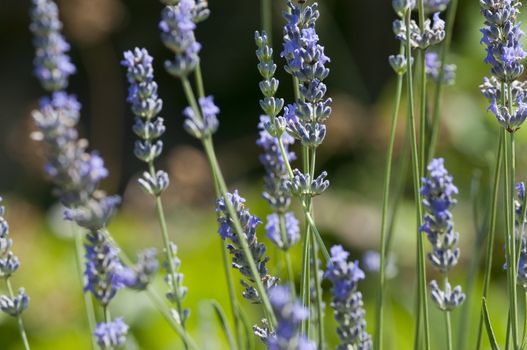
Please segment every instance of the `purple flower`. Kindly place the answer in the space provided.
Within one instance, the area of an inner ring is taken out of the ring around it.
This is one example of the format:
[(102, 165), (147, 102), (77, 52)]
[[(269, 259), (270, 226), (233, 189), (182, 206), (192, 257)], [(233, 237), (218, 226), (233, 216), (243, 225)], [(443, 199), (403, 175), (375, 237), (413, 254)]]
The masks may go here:
[(460, 250), (457, 246), (459, 238), (459, 234), (454, 231), (454, 224), (452, 215), (450, 210), (457, 202), (454, 196), (458, 194), (458, 189), (453, 183), (453, 179), (444, 166), (444, 159), (438, 158), (432, 160), (428, 166), (428, 177), (422, 179), (423, 185), (421, 188), (422, 200), (426, 213), (420, 231), (427, 234), (428, 239), (432, 246), (432, 252), (428, 254), (429, 260), (435, 268), (441, 271), (445, 277), (444, 292), (440, 289), (436, 281), (430, 282), (432, 298), (438, 307), (438, 308), (444, 311), (449, 311), (462, 303), (465, 297), (461, 290), (461, 286), (456, 286), (453, 291), (446, 277), (448, 272), (458, 261)]
[(114, 349), (121, 346), (125, 344), (126, 340), (126, 336), (129, 329), (128, 325), (124, 322), (122, 318), (118, 318), (113, 321), (106, 323), (99, 323), (94, 331), (94, 335), (97, 341), (97, 343), (103, 350), (107, 350)]
[(119, 289), (125, 287), (124, 281), (122, 273), (124, 268), (119, 258), (119, 249), (109, 242), (105, 234), (100, 231), (92, 231), (86, 235), (87, 241), (85, 244), (86, 253), (85, 257), (86, 259), (84, 277), (84, 291), (89, 292), (103, 305), (107, 305), (116, 294)]
[(447, 7), (450, 2), (450, 0), (425, 0), (423, 3), (425, 11), (425, 12), (430, 13), (442, 12), (442, 11), (446, 10)]
[[(267, 234), (267, 238), (270, 240), (279, 248), (287, 251), (292, 246), (300, 240), (300, 233), (299, 222), (296, 218), (293, 212), (288, 212), (284, 214), (280, 214), (274, 213), (268, 216), (267, 217), (267, 222), (265, 227)], [(280, 226), (280, 215), (283, 215), (284, 232), (282, 234), (282, 230)]]
[(514, 0), (509, 0), (501, 2), (493, 0), (480, 0), (481, 12), (485, 19), (485, 26), (481, 31), (483, 35), (481, 42), (487, 46), (487, 56), (484, 61), (492, 66), (491, 71), (500, 81), (507, 82), (511, 82), (523, 73), (524, 68), (521, 62), (527, 55), (522, 46), (520, 40), (524, 34), (517, 22), (521, 2)]
[(305, 335), (300, 333), (301, 323), (309, 317), (309, 310), (302, 306), (299, 301), (293, 300), (290, 289), (285, 286), (277, 286), (269, 289), (269, 297), (272, 308), (277, 318), (277, 325), (275, 330), (266, 338), (267, 349), (272, 350), (286, 350), (290, 349), (305, 350), (316, 350), (316, 344), (308, 339)]
[[(256, 235), (256, 227), (262, 223), (259, 218), (250, 214), (249, 210), (245, 208), (245, 199), (239, 196), (238, 191), (231, 193), (227, 193), (227, 198), (232, 204), (243, 231), (242, 233), (245, 237), (248, 243), (252, 258), (256, 264), (257, 269), (264, 286), (268, 289), (275, 285), (277, 278), (268, 274), (267, 265), (269, 258), (266, 254), (266, 249), (265, 245), (259, 242)], [(229, 214), (225, 198), (221, 197), (217, 201), (216, 211), (218, 214), (219, 227), (218, 232), (223, 240), (227, 240), (231, 242), (227, 247), (233, 257), (233, 267), (239, 270), (248, 281), (252, 281), (253, 277), (248, 261), (241, 246), (239, 235), (236, 231), (233, 220)], [(254, 303), (260, 303), (261, 300), (256, 289), (249, 284), (249, 282), (242, 280), (241, 283), (245, 288), (244, 297)]]
[(174, 61), (165, 61), (165, 67), (169, 73), (179, 77), (184, 77), (194, 70), (199, 61), (198, 54), (202, 46), (196, 40), (194, 34), (196, 17), (196, 11), (198, 8), (194, 0), (180, 0), (177, 4), (165, 7), (162, 13), (162, 19), (159, 25), (161, 33), (161, 38), (166, 47), (173, 51), (175, 55)]
[[(429, 79), (437, 83), (439, 82), (440, 76), (440, 71), (442, 63), (439, 59), (438, 54), (434, 52), (427, 52), (425, 56), (425, 65), (426, 73)], [(445, 64), (443, 68), (443, 75), (441, 83), (447, 85), (451, 85), (455, 84), (456, 72), (457, 67), (453, 64)]]
[(68, 84), (68, 78), (72, 74), (77, 70), (66, 53), (70, 50), (69, 44), (64, 39), (61, 33), (62, 25), (58, 17), (58, 9), (56, 4), (51, 0), (32, 0), (31, 21), (30, 29), (34, 36), (33, 43), (35, 47), (34, 73), (41, 83), (44, 88), (49, 91), (55, 91), (64, 89)]
[(296, 118), (288, 118), (287, 129), (291, 136), (301, 141), (304, 146), (317, 147), (323, 142), (326, 132), (326, 128), (323, 124), (329, 117), (331, 113), (331, 99), (325, 97), (327, 87), (322, 81), (329, 75), (329, 69), (325, 66), (330, 60), (325, 54), (323, 46), (319, 44), (319, 38), (316, 32), (315, 25), (319, 15), (317, 2), (302, 9), (301, 5), (288, 2), (289, 12), (283, 13), (288, 23), (284, 26), (283, 49), (280, 55), (286, 59), (286, 71), (298, 79), (299, 85), (299, 91), (302, 98), (296, 102), (296, 107), (293, 111), (290, 107), (286, 113), (294, 113)]
[(366, 331), (365, 311), (363, 306), (362, 295), (358, 288), (358, 282), (365, 277), (364, 273), (359, 267), (357, 261), (353, 262), (348, 262), (349, 253), (342, 248), (339, 244), (331, 248), (331, 258), (328, 262), (326, 271), (324, 277), (332, 282), (332, 299), (331, 306), (334, 310), (335, 318), (338, 324), (337, 329), (337, 333), (341, 341), (337, 349), (344, 350), (349, 348), (364, 349), (371, 349), (372, 345), (371, 337)]
[(205, 138), (215, 133), (218, 128), (219, 124), (217, 117), (220, 111), (218, 107), (214, 103), (213, 96), (208, 96), (203, 98), (199, 98), (199, 106), (200, 108), (199, 115), (196, 114), (192, 107), (186, 107), (182, 113), (185, 117), (184, 128), (189, 134), (199, 139)]

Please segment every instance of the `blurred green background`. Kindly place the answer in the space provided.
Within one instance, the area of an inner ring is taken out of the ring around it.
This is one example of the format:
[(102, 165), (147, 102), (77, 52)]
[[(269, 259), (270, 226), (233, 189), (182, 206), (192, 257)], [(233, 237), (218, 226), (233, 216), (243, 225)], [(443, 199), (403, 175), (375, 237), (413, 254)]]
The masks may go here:
[[(159, 165), (169, 172), (172, 183), (164, 198), (168, 212), (170, 232), (178, 246), (189, 294), (184, 304), (193, 311), (188, 324), (195, 339), (207, 349), (227, 349), (209, 300), (216, 299), (229, 310), (214, 212), (214, 198), (207, 164), (199, 145), (183, 132), (181, 110), (186, 106), (179, 83), (164, 71), (162, 62), (171, 56), (160, 42), (157, 27), (162, 4), (153, 0), (58, 0), (66, 36), (72, 45), (71, 56), (79, 71), (71, 80), (69, 91), (77, 95), (83, 105), (81, 132), (105, 159), (112, 175), (102, 184), (106, 191), (123, 195), (123, 206), (109, 228), (128, 256), (147, 246), (162, 247), (151, 199), (141, 191), (135, 181), (143, 166), (132, 154), (134, 136), (131, 131), (133, 119), (125, 101), (127, 80), (119, 63), (122, 51), (138, 46), (146, 47), (153, 56), (168, 132), (164, 135), (165, 151)], [(4, 197), (15, 250), (23, 265), (13, 279), (16, 286), (24, 286), (31, 297), (31, 306), (24, 316), (33, 349), (89, 349), (89, 342), (70, 226), (62, 221), (62, 214), (42, 173), (43, 160), (41, 147), (28, 139), (33, 127), (30, 114), (43, 92), (32, 74), (33, 49), (28, 28), (29, 0), (0, 0), (0, 192)], [(382, 177), (395, 80), (386, 58), (399, 48), (390, 28), (395, 15), (389, 1), (322, 0), (318, 31), (331, 62), (331, 76), (326, 80), (334, 103), (326, 140), (319, 152), (318, 168), (327, 170), (333, 186), (316, 201), (317, 221), (328, 245), (341, 243), (352, 252), (353, 259), (360, 259), (365, 251), (378, 247)], [(454, 211), (456, 230), (460, 232), (462, 253), (460, 264), (453, 270), (452, 281), (472, 291), (463, 308), (454, 312), (454, 334), (457, 341), (462, 323), (469, 327), (462, 334), (468, 344), (473, 344), (479, 315), (484, 227), (488, 220), (489, 172), (493, 167), (499, 129), (477, 87), (489, 70), (483, 63), (484, 49), (479, 43), (482, 23), (477, 2), (460, 2), (450, 63), (458, 64), (457, 85), (445, 89), (438, 154), (443, 157), (460, 190), (459, 204)], [(259, 92), (253, 32), (260, 28), (259, 2), (254, 0), (211, 0), (211, 17), (197, 28), (197, 39), (204, 45), (201, 55), (207, 93), (213, 94), (222, 111), (216, 141), (221, 165), (232, 189), (239, 188), (252, 212), (264, 218), (270, 210), (261, 198), (263, 169), (258, 162), (257, 133)], [(411, 180), (407, 171), (404, 141), (404, 122), (400, 123), (396, 152), (394, 193), (401, 187), (400, 206), (394, 225), (393, 253), (399, 273), (388, 282), (386, 349), (411, 349), (414, 323), (413, 315), (415, 288), (415, 219)], [(123, 315), (132, 328), (126, 349), (180, 349), (181, 343), (144, 295), (122, 290), (112, 304), (112, 314)], [(492, 286), (489, 306), (498, 339), (503, 340), (507, 315), (503, 307), (506, 301), (505, 278), (503, 271), (503, 224), (498, 224)], [(15, 322), (0, 314), (0, 350), (21, 349)], [(365, 298), (369, 331), (373, 331), (373, 313), (376, 291), (376, 272), (369, 272), (361, 287)], [(522, 128), (517, 134), (517, 180), (526, 179), (527, 159), (524, 155), (527, 136)], [(433, 348), (443, 349), (444, 340), (442, 315), (431, 306)], [(274, 1), (274, 47), (279, 53), (284, 0)], [(293, 92), (289, 77), (279, 68), (280, 93), (290, 104)], [(260, 236), (270, 249), (272, 273), (282, 270), (275, 251), (260, 229)], [(329, 307), (326, 315), (332, 350), (336, 341)], [(254, 324), (261, 318), (260, 310), (245, 303)], [(472, 268), (477, 277), (471, 282), (466, 280)], [(164, 289), (160, 276), (156, 282), (161, 293)], [(403, 102), (400, 121), (405, 121), (405, 107)], [(325, 297), (329, 306), (328, 285)], [(429, 280), (436, 272), (429, 270)], [(294, 251), (298, 262), (298, 247)]]

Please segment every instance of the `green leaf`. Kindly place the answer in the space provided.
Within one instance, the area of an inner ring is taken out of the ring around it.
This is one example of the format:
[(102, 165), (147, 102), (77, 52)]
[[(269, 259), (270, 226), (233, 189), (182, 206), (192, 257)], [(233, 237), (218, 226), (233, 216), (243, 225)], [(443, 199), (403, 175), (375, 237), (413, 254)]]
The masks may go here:
[(236, 343), (233, 337), (231, 328), (227, 320), (227, 318), (221, 306), (217, 301), (213, 300), (210, 301), (210, 302), (221, 325), (224, 333), (227, 339), (230, 346), (230, 349), (237, 350), (238, 348)]
[(482, 299), (482, 306), (483, 310), (482, 311), (484, 315), (484, 319), (487, 332), (489, 339), (489, 341), (493, 350), (498, 350), (500, 349), (497, 343), (496, 338), (493, 331), (489, 314), (487, 306), (486, 298), (484, 296)]

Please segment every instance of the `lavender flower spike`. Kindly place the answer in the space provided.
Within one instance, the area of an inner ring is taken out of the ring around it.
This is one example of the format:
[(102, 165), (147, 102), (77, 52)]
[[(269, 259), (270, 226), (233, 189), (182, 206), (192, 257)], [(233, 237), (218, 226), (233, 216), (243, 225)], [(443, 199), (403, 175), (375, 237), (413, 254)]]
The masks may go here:
[(58, 9), (56, 4), (51, 0), (32, 0), (31, 21), (30, 29), (34, 36), (33, 42), (36, 52), (34, 62), (34, 73), (46, 91), (56, 91), (64, 89), (68, 84), (68, 79), (71, 74), (75, 73), (76, 69), (66, 52), (70, 49), (69, 45), (64, 39), (61, 33), (62, 25), (58, 17)]
[(427, 52), (425, 55), (425, 68), (428, 78), (436, 83), (440, 83), (446, 85), (454, 85), (456, 77), (456, 71), (457, 67), (453, 64), (445, 64), (443, 68), (443, 78), (441, 82), (439, 82), (440, 72), (442, 63), (439, 59), (437, 52)]
[(173, 75), (179, 77), (185, 77), (192, 72), (199, 62), (199, 58), (198, 54), (202, 46), (196, 41), (194, 33), (196, 26), (195, 22), (198, 18), (196, 10), (198, 9), (194, 0), (181, 0), (176, 4), (166, 6), (162, 12), (162, 19), (159, 25), (161, 32), (161, 38), (166, 47), (173, 51), (175, 55), (174, 60), (165, 62), (165, 66), (168, 72)]
[(184, 129), (192, 136), (201, 140), (210, 136), (216, 132), (219, 126), (219, 123), (217, 117), (220, 111), (214, 102), (213, 96), (209, 96), (198, 99), (200, 110), (196, 112), (193, 108), (189, 106), (184, 109), (183, 114), (185, 116)]
[(316, 350), (316, 345), (314, 342), (309, 340), (306, 336), (300, 333), (301, 322), (309, 317), (309, 310), (303, 307), (300, 302), (293, 300), (290, 289), (285, 286), (277, 286), (269, 289), (269, 297), (273, 310), (277, 317), (277, 326), (273, 333), (269, 335), (266, 341), (268, 350), (287, 350), (291, 349), (304, 350)]
[(487, 46), (487, 55), (485, 62), (492, 66), (491, 72), (502, 82), (511, 82), (522, 74), (524, 67), (521, 62), (527, 55), (522, 46), (520, 40), (524, 34), (518, 22), (519, 9), (521, 6), (521, 2), (517, 0), (496, 1), (494, 0), (480, 0), (481, 12), (485, 19), (485, 26), (481, 31), (483, 35), (481, 42)]
[(342, 246), (336, 245), (331, 248), (331, 258), (327, 265), (327, 270), (324, 277), (331, 281), (333, 285), (331, 306), (334, 310), (335, 318), (338, 324), (337, 328), (337, 332), (341, 341), (337, 349), (344, 350), (351, 348), (361, 350), (368, 350), (372, 348), (372, 343), (370, 335), (366, 331), (365, 311), (363, 306), (362, 295), (358, 288), (358, 282), (365, 277), (364, 273), (359, 267), (357, 261), (353, 262), (348, 262), (349, 253), (344, 250)]
[(457, 202), (454, 197), (458, 192), (458, 188), (454, 185), (452, 177), (444, 167), (444, 161), (441, 157), (432, 160), (428, 166), (428, 177), (422, 179), (421, 195), (423, 196), (423, 203), (426, 213), (420, 231), (426, 234), (432, 246), (433, 251), (427, 255), (433, 266), (444, 274), (445, 280), (444, 291), (441, 291), (436, 281), (430, 282), (432, 299), (441, 310), (449, 311), (458, 306), (464, 301), (465, 296), (461, 291), (461, 287), (457, 286), (452, 290), (447, 277), (448, 272), (452, 267), (456, 265), (460, 254), (460, 250), (457, 246), (459, 238), (459, 234), (454, 231), (454, 224), (452, 215), (450, 210)]
[(113, 321), (106, 323), (99, 323), (94, 331), (94, 335), (97, 340), (97, 343), (102, 350), (112, 350), (120, 347), (125, 344), (126, 340), (126, 336), (129, 328), (124, 322), (122, 318), (118, 318)]
[[(242, 234), (246, 237), (252, 257), (254, 260), (265, 289), (273, 287), (277, 283), (277, 278), (268, 274), (267, 265), (269, 258), (266, 254), (266, 248), (264, 244), (258, 242), (256, 234), (256, 227), (261, 224), (261, 220), (257, 217), (250, 214), (249, 210), (244, 207), (245, 199), (239, 196), (236, 190), (234, 193), (228, 193), (227, 197), (233, 205), (243, 230)], [(261, 298), (257, 291), (251, 284), (253, 276), (250, 269), (249, 264), (241, 247), (240, 240), (234, 226), (233, 219), (229, 216), (224, 197), (218, 199), (216, 209), (220, 226), (218, 232), (223, 240), (229, 239), (230, 243), (227, 247), (233, 257), (233, 267), (239, 270), (248, 281), (242, 279), (241, 282), (245, 289), (243, 296), (248, 300), (254, 303), (261, 303)]]
[[(8, 284), (10, 278), (18, 269), (20, 265), (19, 259), (11, 250), (13, 242), (9, 237), (9, 226), (7, 221), (4, 216), (5, 210), (3, 206), (0, 206), (0, 278), (5, 280)], [(24, 288), (20, 288), (17, 296), (0, 295), (0, 310), (10, 316), (17, 317), (29, 306), (29, 298), (25, 293)], [(0, 196), (0, 202), (3, 200)]]
[[(162, 141), (158, 140), (164, 133), (166, 129), (163, 118), (157, 116), (162, 108), (162, 101), (158, 96), (157, 91), (158, 87), (154, 79), (154, 74), (152, 65), (153, 59), (145, 48), (136, 48), (132, 51), (128, 51), (124, 52), (124, 58), (121, 64), (127, 68), (127, 77), (130, 85), (129, 90), (129, 94), (127, 99), (135, 116), (135, 123), (133, 127), (133, 132), (141, 139), (136, 141), (134, 151), (136, 157), (150, 165), (161, 154), (163, 146)], [(139, 182), (142, 188), (147, 192), (155, 196), (159, 195), (169, 186), (169, 179), (168, 174), (164, 171), (160, 170), (152, 173), (145, 172)]]

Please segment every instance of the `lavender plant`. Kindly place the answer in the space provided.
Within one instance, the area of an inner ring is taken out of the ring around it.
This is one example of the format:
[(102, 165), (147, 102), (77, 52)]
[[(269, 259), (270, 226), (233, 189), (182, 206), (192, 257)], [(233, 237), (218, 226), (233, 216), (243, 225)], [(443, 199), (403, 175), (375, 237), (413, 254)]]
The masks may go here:
[[(275, 327), (276, 319), (268, 299), (266, 286), (261, 275), (263, 264), (256, 264), (261, 256), (254, 256), (262, 251), (263, 245), (256, 245), (257, 249), (254, 253), (251, 247), (251, 242), (255, 243), (254, 238), (249, 236), (257, 222), (240, 206), (241, 200), (235, 204), (231, 200), (239, 198), (236, 191), (233, 195), (229, 193), (215, 154), (212, 137), (218, 126), (216, 117), (220, 110), (215, 105), (211, 96), (205, 97), (198, 56), (200, 45), (196, 42), (194, 32), (197, 23), (206, 18), (209, 12), (193, 0), (182, 0), (175, 4), (171, 3), (163, 10), (160, 24), (161, 36), (163, 43), (174, 52), (174, 59), (165, 63), (168, 72), (181, 80), (186, 98), (190, 105), (184, 110), (186, 131), (201, 141), (207, 155), (214, 179), (216, 191), (220, 198), (218, 202), (218, 212), (223, 213), (224, 217), (219, 217), (220, 223), (225, 222), (229, 224), (222, 229), (220, 224), (220, 231), (226, 234), (234, 244), (230, 251), (236, 253), (234, 263), (241, 268), (242, 274), (249, 271), (252, 281), (255, 285), (254, 289), (246, 289), (246, 296), (263, 304), (270, 327)], [(197, 100), (189, 80), (189, 74), (194, 70), (199, 99)], [(236, 306), (233, 306), (233, 315), (237, 316)], [(239, 217), (240, 211), (247, 217)], [(271, 286), (275, 283), (271, 281), (267, 286)], [(256, 291), (257, 295), (247, 294)], [(231, 286), (229, 286), (231, 295), (233, 295)], [(236, 301), (230, 300), (233, 305)], [(225, 229), (229, 226), (230, 231)]]
[(452, 341), (450, 313), (464, 301), (465, 297), (460, 286), (456, 286), (453, 291), (448, 279), (448, 272), (458, 261), (460, 250), (457, 246), (459, 235), (454, 229), (453, 217), (450, 210), (456, 203), (454, 196), (458, 193), (458, 189), (453, 183), (453, 179), (445, 168), (443, 158), (438, 158), (431, 161), (428, 167), (429, 176), (422, 179), (421, 195), (423, 196), (423, 205), (426, 211), (420, 231), (426, 234), (433, 249), (428, 255), (430, 263), (443, 274), (443, 290), (434, 279), (430, 283), (432, 299), (440, 310), (445, 311), (445, 318), (447, 334), (447, 348), (452, 350)]
[(274, 212), (267, 217), (266, 230), (267, 236), (279, 249), (283, 250), (288, 272), (288, 278), (291, 284), (291, 292), (295, 295), (294, 277), (291, 259), (288, 251), (294, 244), (300, 240), (300, 232), (299, 223), (294, 213), (288, 210), (291, 203), (291, 194), (286, 190), (285, 185), (289, 178), (286, 165), (283, 159), (280, 147), (281, 143), (287, 156), (287, 161), (290, 162), (296, 159), (296, 154), (288, 148), (293, 145), (295, 140), (285, 130), (285, 118), (278, 116), (284, 105), (284, 100), (280, 98), (274, 98), (280, 82), (273, 76), (277, 67), (273, 60), (273, 50), (269, 45), (267, 34), (256, 32), (255, 37), (256, 44), (258, 48), (256, 52), (259, 61), (258, 69), (263, 79), (259, 85), (264, 98), (260, 100), (261, 108), (267, 114), (260, 116), (259, 131), (260, 136), (256, 143), (265, 151), (258, 158), (266, 170), (265, 183), (265, 190), (262, 195)]
[[(485, 26), (481, 31), (483, 35), (481, 42), (486, 45), (487, 55), (484, 62), (491, 65), (492, 78), (485, 81), (482, 87), (482, 92), (490, 101), (489, 109), (496, 117), (499, 124), (503, 127), (500, 143), (503, 142), (505, 183), (504, 200), (506, 231), (506, 249), (507, 261), (516, 263), (518, 258), (514, 228), (514, 206), (515, 162), (515, 132), (521, 125), (527, 115), (524, 109), (524, 94), (521, 89), (514, 92), (513, 86), (522, 86), (516, 80), (522, 73), (524, 68), (521, 62), (527, 55), (520, 43), (520, 39), (524, 34), (517, 21), (521, 2), (513, 0), (501, 2), (484, 0), (480, 2), (481, 13), (485, 19)], [(509, 285), (510, 321), (513, 347), (518, 347), (520, 342), (518, 333), (517, 290), (518, 269), (516, 265), (508, 264), (507, 277)], [(498, 83), (493, 85), (493, 81)]]
[[(134, 152), (137, 158), (146, 163), (148, 169), (139, 180), (140, 186), (155, 199), (156, 210), (161, 230), (164, 246), (166, 275), (165, 280), (169, 287), (169, 291), (166, 295), (169, 301), (176, 305), (172, 312), (177, 322), (185, 328), (185, 322), (189, 315), (189, 310), (183, 308), (182, 303), (188, 290), (182, 285), (183, 275), (178, 272), (181, 263), (177, 256), (177, 246), (171, 242), (169, 237), (161, 195), (169, 184), (168, 174), (162, 170), (156, 170), (154, 161), (162, 153), (163, 143), (159, 139), (165, 132), (164, 119), (157, 116), (162, 108), (162, 101), (157, 94), (158, 85), (154, 80), (154, 74), (152, 65), (153, 59), (146, 49), (136, 48), (132, 51), (126, 51), (122, 63), (127, 69), (127, 77), (130, 85), (129, 90), (128, 101), (135, 116), (134, 133), (140, 138), (135, 142)], [(186, 348), (188, 348), (187, 341), (183, 339)]]
[[(20, 262), (17, 256), (13, 253), (12, 248), (13, 243), (11, 238), (9, 238), (9, 226), (7, 221), (4, 216), (5, 212), (4, 206), (0, 206), (0, 278), (4, 280), (9, 295), (0, 294), (0, 310), (6, 314), (17, 319), (18, 329), (25, 349), (29, 350), (30, 348), (24, 325), (22, 318), (22, 313), (29, 307), (29, 297), (25, 292), (25, 288), (19, 288), (18, 294), (15, 295), (11, 280), (12, 275), (20, 268)], [(2, 199), (0, 196), (0, 203)]]
[(333, 286), (332, 291), (332, 299), (331, 306), (334, 311), (335, 319), (338, 324), (337, 329), (337, 333), (340, 339), (340, 343), (337, 349), (341, 350), (353, 348), (353, 349), (366, 350), (371, 349), (373, 345), (371, 338), (366, 331), (365, 311), (363, 306), (362, 295), (358, 288), (358, 282), (365, 277), (364, 273), (359, 267), (357, 261), (353, 262), (348, 261), (349, 253), (344, 250), (342, 246), (337, 245), (331, 248), (331, 259), (328, 263), (325, 278), (331, 281)]

